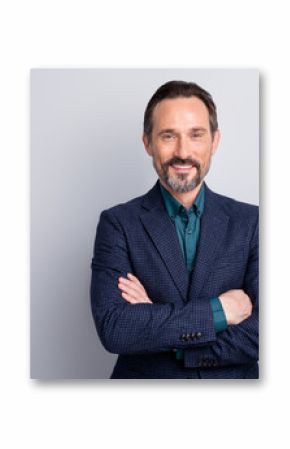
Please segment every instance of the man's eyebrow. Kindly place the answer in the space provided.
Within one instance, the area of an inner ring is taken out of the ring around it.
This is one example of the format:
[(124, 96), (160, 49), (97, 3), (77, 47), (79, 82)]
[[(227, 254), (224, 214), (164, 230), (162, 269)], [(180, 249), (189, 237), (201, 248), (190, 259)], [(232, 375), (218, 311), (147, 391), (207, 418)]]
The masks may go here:
[[(202, 127), (193, 127), (189, 130), (192, 132), (201, 132), (206, 133), (208, 130), (206, 128)], [(175, 133), (176, 131), (175, 129), (171, 128), (167, 128), (159, 131), (157, 135), (160, 135), (166, 133)]]
[(172, 133), (176, 132), (175, 130), (171, 128), (166, 128), (168, 129), (163, 129), (158, 132), (158, 135), (160, 135), (164, 133)]
[(203, 127), (194, 127), (190, 129), (192, 130), (190, 131), (199, 132), (207, 132), (207, 129)]

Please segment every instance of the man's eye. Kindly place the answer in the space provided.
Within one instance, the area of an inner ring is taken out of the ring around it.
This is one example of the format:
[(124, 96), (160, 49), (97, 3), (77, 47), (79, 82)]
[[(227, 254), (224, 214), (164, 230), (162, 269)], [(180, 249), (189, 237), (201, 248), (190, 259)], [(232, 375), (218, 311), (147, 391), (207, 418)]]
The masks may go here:
[(194, 138), (199, 138), (203, 136), (203, 133), (199, 132), (197, 133), (193, 133), (192, 136)]
[(164, 139), (169, 140), (173, 138), (174, 136), (171, 134), (164, 134), (163, 137)]

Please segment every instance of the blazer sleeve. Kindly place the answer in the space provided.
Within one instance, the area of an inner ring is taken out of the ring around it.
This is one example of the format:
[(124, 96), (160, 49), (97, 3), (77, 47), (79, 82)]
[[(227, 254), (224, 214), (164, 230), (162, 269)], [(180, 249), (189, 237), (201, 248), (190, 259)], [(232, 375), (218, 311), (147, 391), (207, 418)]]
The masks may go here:
[(210, 302), (200, 300), (179, 305), (170, 303), (166, 304), (155, 303), (152, 297), (153, 304), (147, 303), (131, 304), (124, 300), (118, 287), (118, 280), (120, 276), (126, 277), (128, 272), (134, 273), (130, 260), (125, 234), (120, 224), (111, 210), (105, 210), (101, 214), (97, 229), (91, 266), (92, 272), (90, 293), (92, 313), (99, 338), (106, 349), (110, 352), (118, 354), (131, 354), (170, 351), (174, 348), (179, 349), (191, 348), (205, 345), (216, 341), (216, 336)]
[(186, 367), (221, 366), (237, 364), (252, 363), (258, 361), (259, 357), (259, 256), (259, 231), (258, 224), (259, 220), (258, 216), (251, 241), (251, 248), (245, 275), (244, 280), (243, 289), (249, 296), (252, 301), (253, 307), (251, 316), (237, 325), (231, 325), (224, 331), (217, 334), (216, 341), (211, 345), (201, 348), (197, 348), (193, 350), (186, 350), (184, 356), (184, 363)]

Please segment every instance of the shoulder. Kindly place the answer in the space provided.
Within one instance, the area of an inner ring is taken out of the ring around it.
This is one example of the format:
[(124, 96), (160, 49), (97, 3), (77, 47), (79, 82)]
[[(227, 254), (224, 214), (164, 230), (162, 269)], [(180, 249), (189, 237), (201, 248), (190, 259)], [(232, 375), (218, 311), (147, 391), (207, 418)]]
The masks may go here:
[(101, 216), (111, 217), (116, 219), (119, 220), (133, 218), (133, 217), (138, 215), (141, 209), (141, 206), (147, 194), (147, 193), (144, 194), (129, 200), (127, 202), (119, 203), (113, 206), (102, 211)]
[(257, 224), (259, 219), (259, 208), (257, 205), (245, 202), (214, 192), (207, 187), (206, 188), (206, 198), (209, 204), (213, 206), (217, 210), (221, 213), (226, 215), (233, 221), (246, 223)]
[(256, 215), (259, 211), (259, 207), (260, 206), (245, 202), (226, 196), (216, 193), (214, 193), (216, 200), (220, 203), (221, 207), (230, 214), (250, 214)]

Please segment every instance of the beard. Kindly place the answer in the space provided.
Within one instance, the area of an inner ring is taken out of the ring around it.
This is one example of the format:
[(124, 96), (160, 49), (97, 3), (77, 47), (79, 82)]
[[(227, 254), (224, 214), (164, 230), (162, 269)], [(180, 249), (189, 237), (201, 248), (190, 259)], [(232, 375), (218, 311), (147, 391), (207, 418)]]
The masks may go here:
[[(200, 162), (194, 159), (190, 159), (182, 160), (176, 157), (175, 157), (163, 163), (159, 168), (157, 164), (155, 158), (153, 158), (153, 165), (160, 179), (162, 179), (167, 186), (171, 188), (174, 192), (183, 193), (191, 191), (195, 189), (201, 182), (209, 171), (210, 161), (203, 171)], [(168, 168), (174, 164), (183, 165), (191, 165), (196, 168), (196, 172), (193, 178), (190, 178), (190, 173), (178, 173), (171, 175)]]

